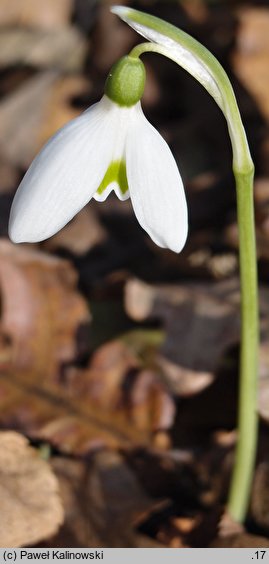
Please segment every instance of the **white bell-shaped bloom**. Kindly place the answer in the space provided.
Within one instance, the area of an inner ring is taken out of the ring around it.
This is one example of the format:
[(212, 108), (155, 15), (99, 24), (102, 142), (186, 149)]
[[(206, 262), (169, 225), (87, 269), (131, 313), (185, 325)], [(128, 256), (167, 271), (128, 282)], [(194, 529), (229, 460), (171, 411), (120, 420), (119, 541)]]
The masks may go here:
[(142, 111), (140, 101), (129, 107), (120, 106), (105, 95), (101, 100), (57, 132), (47, 143), (35, 159), (23, 179), (17, 191), (12, 205), (9, 226), (10, 239), (14, 242), (37, 242), (49, 238), (67, 224), (92, 198), (103, 202), (113, 189), (122, 201), (130, 196), (137, 219), (142, 227), (157, 245), (179, 252), (184, 246), (187, 234), (187, 208), (182, 181), (176, 164), (168, 145), (156, 130), (147, 120)]

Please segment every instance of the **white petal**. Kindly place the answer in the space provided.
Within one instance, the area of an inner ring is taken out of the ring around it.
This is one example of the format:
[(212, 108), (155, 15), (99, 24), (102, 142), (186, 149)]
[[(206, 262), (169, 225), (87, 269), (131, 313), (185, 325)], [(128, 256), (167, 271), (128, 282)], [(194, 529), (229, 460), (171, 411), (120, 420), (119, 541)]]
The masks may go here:
[(12, 205), (9, 226), (10, 238), (15, 242), (35, 242), (43, 240), (53, 235), (65, 225), (79, 211), (84, 207), (94, 194), (102, 179), (109, 164), (118, 131), (118, 115), (120, 108), (105, 96), (99, 102), (58, 131), (48, 142), (35, 159), (19, 186)]
[(117, 15), (138, 33), (153, 43), (163, 46), (167, 53), (163, 53), (173, 60), (188, 72), (203, 85), (215, 100), (224, 112), (224, 104), (220, 90), (210, 68), (206, 63), (206, 58), (211, 58), (211, 53), (199, 44), (199, 51), (203, 51), (207, 55), (202, 59), (196, 50), (197, 42), (190, 36), (168, 23), (148, 14), (140, 12), (124, 6), (112, 6), (111, 11)]
[(187, 208), (183, 184), (174, 158), (167, 144), (157, 131), (146, 119), (141, 109), (137, 108), (137, 114), (133, 121), (127, 136), (126, 150), (127, 172), (130, 194), (134, 210), (139, 222), (155, 243), (162, 247), (167, 247), (176, 252), (180, 252), (186, 241), (188, 227), (187, 220)]

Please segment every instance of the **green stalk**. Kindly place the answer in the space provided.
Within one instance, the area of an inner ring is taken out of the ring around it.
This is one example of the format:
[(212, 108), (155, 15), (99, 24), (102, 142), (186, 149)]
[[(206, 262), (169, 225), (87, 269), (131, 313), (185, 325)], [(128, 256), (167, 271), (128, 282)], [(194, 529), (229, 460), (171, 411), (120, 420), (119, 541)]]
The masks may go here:
[[(235, 462), (231, 482), (227, 509), (234, 521), (243, 522), (245, 518), (248, 506), (255, 462), (257, 442), (257, 380), (258, 336), (257, 278), (253, 186), (254, 166), (250, 155), (245, 132), (232, 88), (229, 82), (225, 84), (226, 92), (225, 105), (228, 105), (230, 120), (226, 117), (233, 150), (233, 166), (236, 185), (237, 205), (237, 215), (239, 234), (240, 281), (241, 291), (241, 336), (240, 359), (240, 376), (238, 418), (238, 438), (235, 456)], [(131, 51), (130, 56), (139, 56), (145, 52), (155, 52), (169, 57), (169, 50), (152, 43), (145, 43), (137, 46)]]
[(151, 51), (168, 57), (186, 70), (203, 85), (215, 100), (226, 118), (233, 151), (233, 168), (236, 184), (239, 239), (241, 302), (240, 382), (238, 416), (238, 438), (235, 455), (235, 462), (232, 476), (227, 509), (231, 517), (238, 522), (244, 522), (249, 502), (257, 445), (257, 395), (258, 323), (257, 282), (253, 187), (254, 168), (241, 118), (233, 90), (228, 77), (221, 65), (209, 51), (192, 37), (170, 24), (148, 14), (121, 6), (112, 8), (112, 11), (120, 17), (150, 42), (136, 46), (130, 53), (130, 57), (140, 57), (143, 53)]
[(238, 522), (243, 522), (247, 511), (251, 487), (256, 455), (258, 428), (257, 403), (258, 341), (257, 275), (256, 262), (255, 229), (253, 206), (253, 171), (246, 173), (235, 172), (237, 199), (237, 208), (240, 249), (241, 310), (241, 339), (240, 362), (240, 381), (238, 419), (238, 438), (235, 457), (235, 463), (231, 483), (228, 504), (228, 510), (231, 516)]

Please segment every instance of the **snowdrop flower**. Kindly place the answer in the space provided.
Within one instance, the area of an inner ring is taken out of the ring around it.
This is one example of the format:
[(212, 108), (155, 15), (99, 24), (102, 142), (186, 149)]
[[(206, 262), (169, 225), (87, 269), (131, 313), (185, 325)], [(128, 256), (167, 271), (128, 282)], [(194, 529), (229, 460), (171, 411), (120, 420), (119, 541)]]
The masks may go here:
[(38, 242), (52, 236), (63, 227), (93, 198), (100, 202), (105, 200), (113, 189), (120, 200), (125, 200), (130, 196), (135, 214), (139, 223), (157, 245), (179, 252), (185, 244), (187, 233), (187, 209), (183, 185), (176, 163), (166, 142), (144, 116), (140, 101), (144, 89), (145, 77), (144, 65), (139, 58), (127, 56), (119, 60), (112, 68), (106, 82), (104, 95), (101, 100), (62, 128), (50, 139), (35, 159), (21, 182), (14, 199), (11, 210), (9, 226), (9, 235), (13, 242)]

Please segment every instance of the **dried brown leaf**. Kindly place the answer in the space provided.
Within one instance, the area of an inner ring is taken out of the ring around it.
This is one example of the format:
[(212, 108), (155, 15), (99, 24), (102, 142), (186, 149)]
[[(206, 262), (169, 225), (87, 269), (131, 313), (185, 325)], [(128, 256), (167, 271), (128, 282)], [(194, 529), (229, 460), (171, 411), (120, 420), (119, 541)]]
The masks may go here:
[(0, 420), (5, 427), (20, 429), (29, 436), (49, 441), (63, 451), (82, 453), (107, 445), (113, 448), (133, 444), (147, 445), (151, 443), (156, 433), (165, 431), (171, 426), (174, 415), (174, 402), (157, 373), (143, 369), (143, 362), (125, 342), (115, 341), (105, 344), (95, 352), (86, 368), (77, 368), (76, 363), (81, 352), (85, 352), (85, 339), (82, 334), (89, 322), (89, 312), (83, 299), (76, 291), (76, 275), (68, 262), (3, 241), (0, 244), (0, 288), (2, 299), (2, 318), (0, 329), (2, 336), (0, 390)]
[(133, 547), (160, 546), (157, 542), (141, 535), (136, 532), (135, 527), (150, 514), (168, 505), (166, 501), (153, 500), (144, 490), (137, 479), (134, 472), (128, 467), (122, 456), (110, 451), (103, 451), (92, 456), (91, 462), (84, 462), (62, 458), (54, 458), (52, 465), (58, 478), (66, 516), (64, 524), (57, 535), (52, 540), (50, 546), (61, 547), (69, 546), (76, 547)]
[[(106, 542), (111, 546), (135, 546), (135, 536), (133, 532), (134, 525), (138, 525), (150, 512), (160, 508), (163, 504), (157, 501), (153, 502), (143, 490), (133, 472), (125, 465), (123, 460), (118, 454), (109, 452), (104, 452), (97, 455), (89, 478), (88, 487), (88, 491), (90, 495), (89, 504), (89, 514), (95, 523), (101, 537), (106, 538)], [(99, 512), (99, 518), (96, 519)]]
[[(68, 368), (65, 372), (64, 385), (61, 389), (61, 398), (67, 400), (66, 409), (66, 416), (58, 417), (39, 428), (37, 436), (53, 443), (63, 450), (68, 451), (86, 452), (106, 445), (114, 448), (120, 446), (124, 447), (132, 444), (145, 445), (159, 440), (158, 431), (165, 431), (171, 427), (175, 412), (174, 403), (170, 395), (156, 373), (141, 369), (141, 362), (128, 346), (119, 341), (113, 341), (102, 346), (95, 352), (87, 369)], [(69, 414), (75, 408), (79, 415), (76, 419)], [(54, 393), (59, 394), (54, 387)]]
[(0, 0), (0, 26), (17, 25), (23, 25), (31, 27), (37, 27), (43, 29), (57, 29), (60, 27), (68, 25), (72, 12), (73, 4), (73, 0), (50, 0), (43, 1), (43, 0), (20, 0)]
[(52, 382), (57, 381), (62, 365), (75, 359), (78, 354), (78, 346), (85, 346), (78, 338), (79, 328), (89, 324), (90, 316), (85, 300), (76, 292), (77, 275), (68, 262), (37, 251), (30, 250), (26, 247), (13, 245), (7, 241), (0, 240), (0, 287), (2, 303), (2, 317), (0, 326), (1, 334), (7, 337), (12, 344), (12, 370), (24, 377), (25, 381), (36, 384), (37, 378), (48, 379)]
[(134, 320), (160, 319), (164, 326), (166, 338), (161, 348), (157, 362), (174, 392), (186, 396), (199, 392), (213, 381), (215, 373), (223, 355), (228, 348), (239, 342), (239, 290), (237, 281), (232, 281), (219, 283), (165, 286), (151, 286), (136, 280), (130, 280), (126, 286), (125, 303), (127, 312)]
[(63, 510), (58, 490), (58, 482), (48, 463), (41, 459), (36, 451), (28, 445), (27, 439), (15, 432), (0, 432), (0, 448), (1, 452), (0, 467), (0, 486), (1, 510), (0, 547), (18, 547), (26, 545), (32, 545), (52, 535), (57, 531), (63, 520)]
[(0, 68), (23, 64), (35, 67), (48, 68), (53, 68), (70, 72), (76, 72), (81, 70), (86, 52), (87, 45), (85, 40), (77, 28), (73, 27), (68, 27), (51, 31), (21, 28), (5, 28), (1, 30), (0, 41)]

